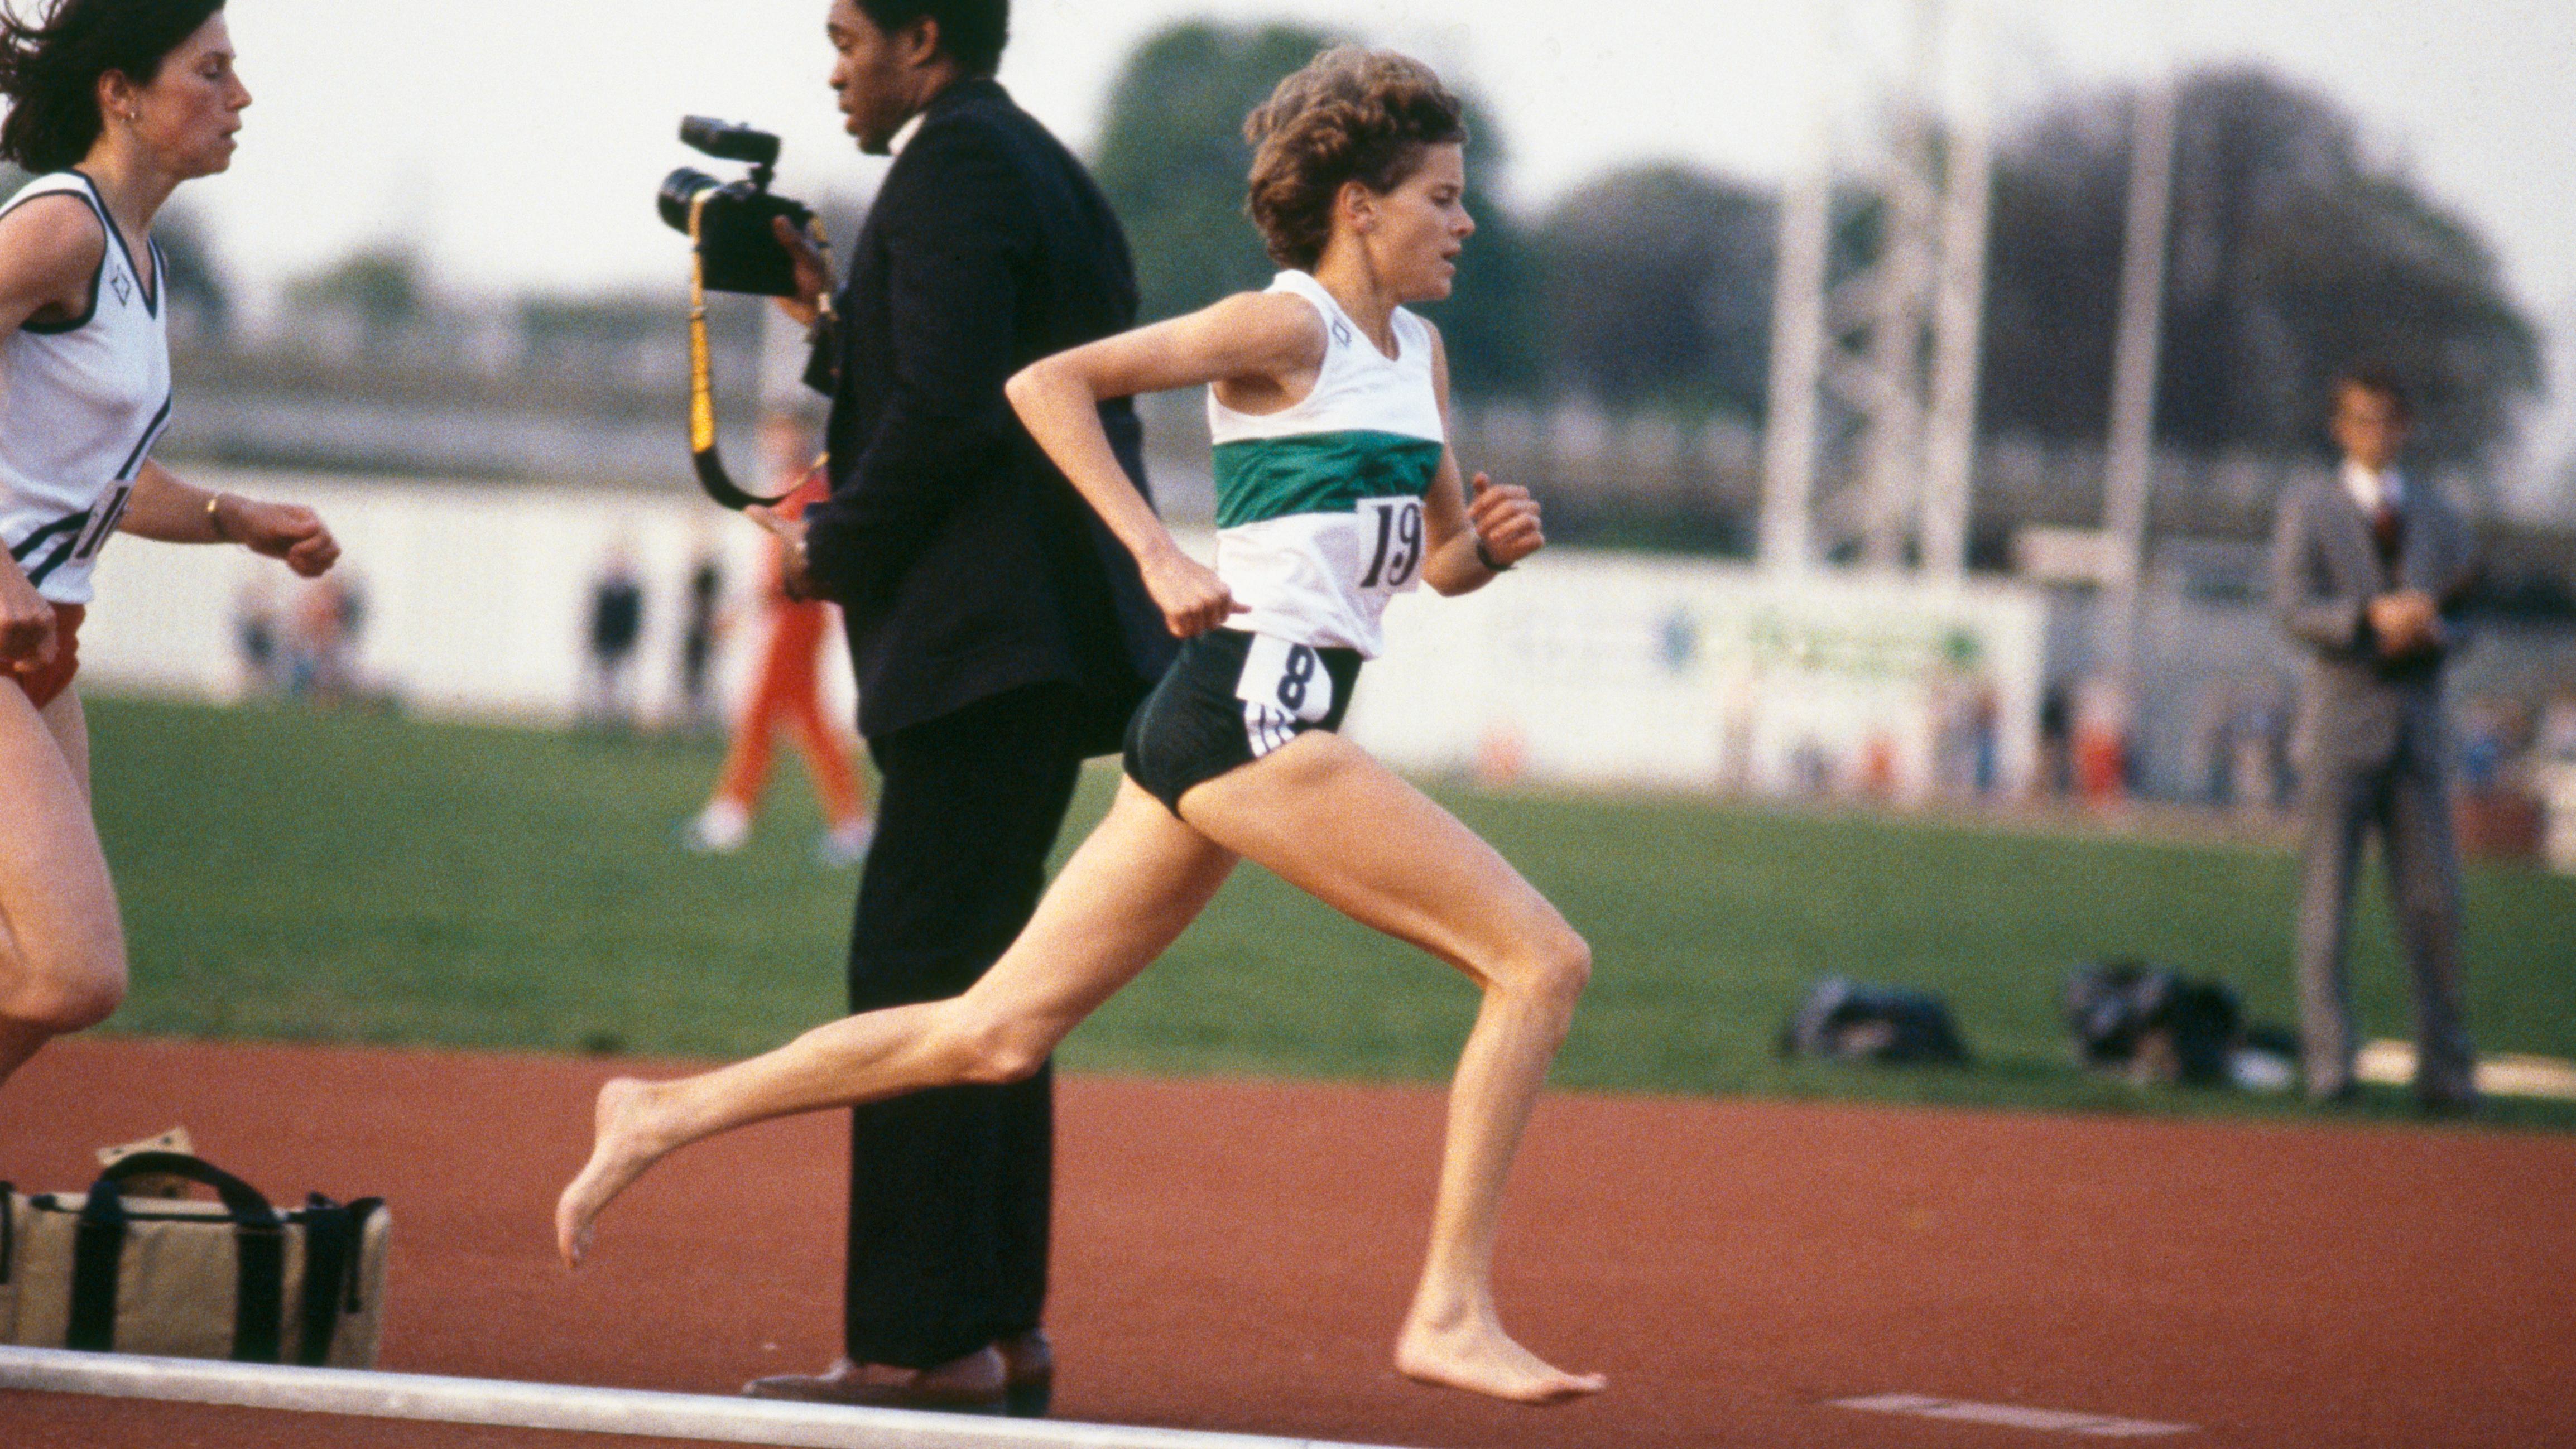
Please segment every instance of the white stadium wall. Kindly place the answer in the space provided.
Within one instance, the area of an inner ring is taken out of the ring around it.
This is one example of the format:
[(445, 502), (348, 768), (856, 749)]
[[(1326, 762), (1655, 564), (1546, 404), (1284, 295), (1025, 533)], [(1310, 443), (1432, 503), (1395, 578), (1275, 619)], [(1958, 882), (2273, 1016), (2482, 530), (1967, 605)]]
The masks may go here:
[[(365, 616), (353, 663), (362, 688), (392, 695), (412, 712), (431, 717), (561, 724), (574, 718), (581, 691), (591, 590), (613, 548), (628, 550), (646, 597), (633, 677), (638, 712), (649, 723), (675, 714), (685, 581), (702, 548), (721, 559), (732, 628), (716, 656), (714, 682), (720, 698), (734, 699), (758, 653), (765, 536), (751, 524), (693, 497), (610, 489), (542, 488), (388, 481), (332, 482), (309, 475), (260, 475), (198, 466), (184, 470), (191, 482), (316, 507), (344, 546), (342, 569), (363, 597)], [(238, 697), (245, 679), (232, 627), (245, 591), (267, 584), (287, 609), (299, 587), (280, 565), (233, 548), (174, 547), (121, 537), (101, 554), (97, 600), (83, 629), (83, 681), (88, 688), (218, 699)], [(836, 646), (827, 678), (846, 702), (848, 665)]]
[[(1479, 594), (1451, 601), (1423, 593), (1399, 599), (1388, 613), (1388, 656), (1365, 675), (1349, 724), (1353, 736), (1402, 769), (1593, 785), (1886, 793), (1905, 800), (1967, 787), (1982, 730), (1999, 787), (2018, 788), (2033, 771), (2045, 608), (2036, 592), (1991, 584), (1952, 589), (1835, 574), (1790, 584), (1738, 564), (1558, 550)], [(355, 664), (362, 682), (425, 716), (551, 723), (572, 720), (580, 697), (590, 588), (614, 548), (630, 551), (647, 597), (634, 683), (647, 721), (675, 713), (682, 590), (692, 561), (707, 548), (722, 558), (734, 628), (717, 655), (719, 697), (734, 698), (756, 653), (763, 538), (752, 526), (692, 497), (610, 490), (341, 481), (192, 468), (194, 482), (315, 505), (329, 517), (366, 604)], [(84, 680), (94, 689), (227, 699), (243, 688), (232, 624), (244, 594), (264, 574), (284, 601), (293, 591), (280, 567), (231, 549), (177, 548), (126, 538), (102, 554), (98, 601), (83, 634)], [(833, 687), (847, 699), (847, 664), (834, 649)]]
[(2045, 608), (2035, 592), (1998, 586), (1941, 589), (1904, 580), (1825, 575), (1792, 583), (1731, 563), (1565, 551), (1463, 599), (1401, 598), (1388, 613), (1389, 662), (1363, 678), (1351, 721), (1352, 733), (1397, 766), (1549, 781), (1790, 793), (1879, 791), (1904, 800), (1965, 787), (1973, 777), (1974, 729), (1984, 719), (1998, 788), (2017, 788), (2034, 770)]

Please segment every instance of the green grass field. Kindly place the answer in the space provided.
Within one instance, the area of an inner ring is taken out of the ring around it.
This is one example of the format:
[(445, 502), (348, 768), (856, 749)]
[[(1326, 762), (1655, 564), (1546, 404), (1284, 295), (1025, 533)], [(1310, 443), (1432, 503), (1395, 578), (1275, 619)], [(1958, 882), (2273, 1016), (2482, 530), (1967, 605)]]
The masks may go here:
[[(94, 702), (98, 819), (123, 895), (136, 979), (117, 1032), (715, 1056), (757, 1051), (836, 1011), (854, 874), (813, 865), (814, 812), (789, 764), (752, 847), (729, 859), (690, 858), (673, 847), (673, 825), (696, 807), (717, 766), (718, 746), (412, 723), (385, 717)], [(2064, 968), (2084, 957), (2123, 952), (2235, 984), (2255, 1019), (2287, 1022), (2291, 859), (2277, 851), (1996, 832), (1881, 818), (1804, 816), (1695, 801), (1492, 795), (1442, 788), (1442, 799), (1516, 862), (1594, 943), (1597, 975), (1555, 1080), (1588, 1089), (1841, 1096), (2137, 1111), (2305, 1115), (2294, 1100), (2229, 1092), (2135, 1088), (2090, 1078), (2072, 1066), (2056, 1008)], [(1063, 1056), (1073, 1070), (1437, 1079), (1445, 1075), (1472, 1013), (1473, 990), (1442, 967), (1344, 920), (1249, 867), (1165, 960), (1072, 1037)], [(2576, 1055), (2576, 882), (2521, 869), (2476, 869), (2468, 880), (2473, 1027), (2487, 1049)], [(1826, 972), (1927, 987), (1950, 999), (1979, 1062), (1964, 1072), (1840, 1068), (1775, 1061), (1771, 1038), (1809, 981)], [(2375, 888), (2358, 927), (2355, 992), (2372, 1035), (2407, 1035), (2402, 977)], [(2576, 1104), (2501, 1103), (2492, 1120), (2576, 1127)], [(1111, 775), (1094, 770), (1066, 831), (1069, 846), (1104, 807)], [(2403, 1112), (2393, 1091), (2373, 1094), (2366, 1111)]]

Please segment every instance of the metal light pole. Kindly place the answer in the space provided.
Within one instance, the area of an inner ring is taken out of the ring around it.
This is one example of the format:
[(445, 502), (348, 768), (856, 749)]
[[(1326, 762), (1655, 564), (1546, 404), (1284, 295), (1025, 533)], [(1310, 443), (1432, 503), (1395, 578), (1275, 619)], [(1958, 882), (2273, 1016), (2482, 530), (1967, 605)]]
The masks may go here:
[[(1775, 571), (1802, 571), (1816, 559), (1815, 519), (1825, 393), (1850, 411), (1861, 475), (1852, 494), (1864, 557), (1875, 568), (1898, 568), (1917, 526), (1925, 569), (1953, 578), (1964, 570), (1990, 188), (1990, 142), (1980, 73), (1951, 128), (1946, 166), (1935, 163), (1935, 79), (1950, 26), (1938, 0), (1915, 0), (1907, 72), (1897, 85), (1886, 130), (1865, 146), (1860, 171), (1884, 208), (1883, 245), (1873, 262), (1827, 287), (1835, 166), (1832, 125), (1820, 103), (1815, 158), (1784, 194), (1774, 309), (1761, 545), (1764, 564)], [(1834, 59), (1834, 46), (1821, 45), (1820, 70)]]
[(1775, 296), (1764, 447), (1764, 491), (1760, 548), (1761, 564), (1776, 573), (1801, 573), (1813, 563), (1812, 518), (1817, 461), (1820, 380), (1825, 342), (1824, 298), (1831, 186), (1825, 128), (1817, 127), (1813, 168), (1793, 182), (1785, 194)]
[(2110, 427), (2105, 474), (2104, 527), (2112, 553), (2107, 627), (2113, 631), (2109, 652), (2115, 676), (2126, 684), (2134, 679), (2144, 572), (2154, 404), (2159, 353), (2174, 147), (2174, 89), (2168, 77), (2141, 86), (2136, 98), (2120, 300), (2116, 328)]
[(1966, 571), (1991, 196), (1992, 142), (1982, 44), (1968, 45), (1949, 144), (1933, 322), (1934, 352), (1924, 451), (1921, 559), (1926, 574), (1956, 580)]

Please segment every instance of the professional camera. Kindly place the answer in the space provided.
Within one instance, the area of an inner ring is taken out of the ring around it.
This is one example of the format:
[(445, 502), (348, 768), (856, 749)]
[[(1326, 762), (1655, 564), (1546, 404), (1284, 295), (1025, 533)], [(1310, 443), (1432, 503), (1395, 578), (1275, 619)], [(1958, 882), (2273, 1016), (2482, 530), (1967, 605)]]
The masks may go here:
[(768, 192), (781, 146), (778, 137), (747, 126), (690, 116), (681, 122), (680, 139), (692, 148), (718, 159), (752, 163), (749, 180), (726, 183), (690, 167), (677, 168), (662, 182), (657, 199), (662, 220), (687, 235), (692, 207), (705, 198), (696, 240), (705, 288), (772, 297), (795, 293), (792, 258), (773, 233), (772, 219), (784, 216), (798, 230), (806, 230), (815, 215), (806, 205)]

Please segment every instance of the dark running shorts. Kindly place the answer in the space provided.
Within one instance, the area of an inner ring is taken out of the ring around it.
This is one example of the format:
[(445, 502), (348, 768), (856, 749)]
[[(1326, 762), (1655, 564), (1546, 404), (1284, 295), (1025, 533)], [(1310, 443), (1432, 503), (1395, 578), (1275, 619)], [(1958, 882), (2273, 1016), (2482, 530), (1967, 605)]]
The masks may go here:
[(1177, 814), (1180, 799), (1191, 787), (1261, 758), (1308, 729), (1336, 730), (1344, 719), (1363, 658), (1353, 649), (1308, 646), (1221, 628), (1184, 641), (1173, 664), (1131, 718), (1124, 743), (1125, 773)]

